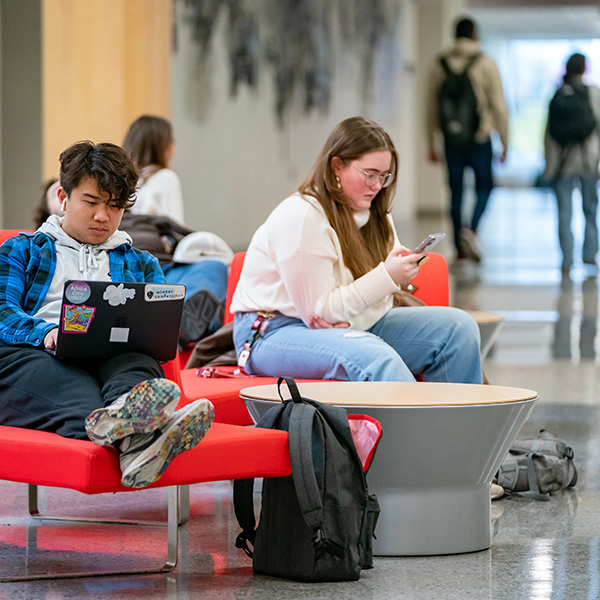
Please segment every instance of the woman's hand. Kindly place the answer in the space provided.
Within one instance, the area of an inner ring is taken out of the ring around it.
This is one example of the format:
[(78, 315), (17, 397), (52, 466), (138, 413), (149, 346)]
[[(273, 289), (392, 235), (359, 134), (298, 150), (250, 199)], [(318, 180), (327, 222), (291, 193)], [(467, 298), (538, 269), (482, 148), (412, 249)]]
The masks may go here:
[(330, 323), (321, 317), (315, 315), (311, 315), (309, 319), (309, 327), (312, 329), (342, 328), (350, 328), (350, 322), (344, 322)]
[(384, 262), (385, 267), (395, 283), (399, 286), (405, 286), (417, 275), (419, 268), (419, 261), (425, 257), (425, 253), (412, 253), (407, 247), (402, 246), (391, 251), (388, 255)]
[(48, 350), (54, 350), (56, 346), (57, 336), (58, 332), (58, 328), (54, 328), (49, 331), (46, 335), (44, 339), (44, 347)]

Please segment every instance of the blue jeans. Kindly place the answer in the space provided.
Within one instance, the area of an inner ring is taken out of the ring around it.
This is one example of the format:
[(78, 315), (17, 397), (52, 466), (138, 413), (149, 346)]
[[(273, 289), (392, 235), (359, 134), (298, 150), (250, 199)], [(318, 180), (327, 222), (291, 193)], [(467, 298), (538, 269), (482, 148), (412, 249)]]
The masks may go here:
[(445, 157), (447, 165), (448, 179), (451, 195), (451, 217), (453, 225), (455, 247), (460, 251), (460, 229), (464, 226), (462, 218), (462, 206), (464, 191), (463, 179), (465, 170), (468, 166), (473, 170), (475, 178), (476, 202), (472, 216), (467, 225), (475, 232), (484, 212), (493, 188), (492, 157), (492, 146), (490, 141), (482, 143), (475, 143), (465, 149), (458, 149), (445, 145)]
[(563, 257), (563, 267), (570, 267), (573, 262), (573, 236), (571, 228), (572, 212), (572, 191), (579, 180), (581, 186), (582, 206), (585, 219), (585, 224), (582, 254), (584, 263), (594, 263), (598, 249), (598, 232), (596, 219), (598, 200), (596, 184), (597, 180), (596, 174), (583, 176), (575, 175), (558, 177), (554, 182), (553, 187), (557, 199), (558, 213), (558, 231), (559, 241)]
[(224, 302), (226, 297), (228, 273), (228, 267), (223, 262), (214, 260), (206, 260), (197, 263), (189, 264), (165, 265), (163, 269), (167, 283), (174, 284), (182, 284), (186, 285), (186, 300), (201, 290), (207, 290), (211, 292), (219, 302)]
[[(299, 319), (278, 315), (269, 322), (265, 334), (254, 343), (246, 369), (247, 373), (266, 376), (286, 376), (311, 379), (334, 379), (352, 381), (414, 381), (417, 374), (422, 374), (424, 381), (482, 383), (479, 329), (472, 317), (460, 309), (444, 307), (403, 307), (392, 309), (367, 331), (351, 329), (310, 329)], [(237, 313), (234, 324), (234, 341), (238, 355), (250, 333), (256, 313)]]

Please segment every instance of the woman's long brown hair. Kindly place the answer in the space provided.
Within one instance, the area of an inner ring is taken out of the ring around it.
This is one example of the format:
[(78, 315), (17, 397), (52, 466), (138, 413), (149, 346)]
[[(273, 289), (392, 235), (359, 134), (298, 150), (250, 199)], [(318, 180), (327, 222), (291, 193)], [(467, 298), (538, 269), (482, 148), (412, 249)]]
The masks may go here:
[(394, 241), (393, 232), (388, 216), (390, 212), (396, 184), (396, 179), (387, 187), (381, 189), (371, 204), (369, 220), (366, 225), (359, 229), (354, 219), (353, 212), (338, 185), (331, 164), (332, 159), (337, 156), (346, 164), (368, 153), (376, 151), (390, 151), (392, 155), (391, 171), (396, 174), (398, 167), (398, 156), (390, 137), (375, 121), (362, 117), (352, 117), (341, 122), (331, 133), (307, 177), (300, 185), (297, 191), (314, 197), (320, 202), (331, 225), (339, 238), (344, 263), (356, 279), (365, 274), (386, 258), (393, 246)]
[(173, 140), (173, 132), (171, 123), (162, 117), (150, 115), (141, 115), (130, 126), (123, 142), (123, 147), (130, 156), (140, 175), (140, 185), (144, 184), (149, 177), (158, 171), (168, 167), (167, 160), (167, 151)]

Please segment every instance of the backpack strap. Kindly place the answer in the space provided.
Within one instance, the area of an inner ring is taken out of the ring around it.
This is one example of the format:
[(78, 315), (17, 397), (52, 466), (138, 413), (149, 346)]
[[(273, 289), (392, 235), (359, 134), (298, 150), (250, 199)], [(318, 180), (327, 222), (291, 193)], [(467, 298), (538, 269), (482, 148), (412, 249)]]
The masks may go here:
[(527, 455), (527, 473), (529, 485), (529, 491), (523, 493), (529, 496), (541, 501), (550, 501), (550, 493), (544, 494), (540, 492), (536, 476), (534, 463), (533, 462), (533, 458), (536, 452), (529, 452)]
[(322, 516), (323, 506), (313, 459), (313, 437), (318, 434), (313, 426), (313, 422), (316, 417), (316, 408), (305, 403), (299, 403), (294, 406), (290, 420), (289, 439), (290, 459), (292, 466), (292, 474), (301, 512), (308, 526), (317, 529), (322, 526)]
[[(234, 481), (233, 491), (234, 511), (240, 527), (242, 531), (237, 537), (235, 543), (236, 548), (241, 548), (251, 559), (253, 556), (253, 551), (249, 548), (249, 543), (254, 547), (256, 532), (256, 520), (254, 512), (253, 492), (254, 486), (254, 479), (238, 479)], [(280, 418), (286, 407), (287, 402), (283, 402), (282, 404), (274, 406), (267, 411), (256, 425), (256, 427), (269, 429), (273, 429)]]
[(363, 471), (363, 465), (355, 445), (350, 428), (348, 420), (349, 419), (347, 411), (340, 407), (326, 404), (307, 398), (301, 397), (296, 383), (294, 379), (289, 377), (280, 377), (278, 381), (278, 392), (281, 399), (285, 404), (281, 390), (281, 382), (285, 381), (289, 389), (292, 400), (295, 404), (303, 403), (314, 406), (332, 430), (337, 438), (351, 454), (355, 463), (361, 472)]
[(278, 391), (281, 397), (281, 383), (285, 380), (290, 392), (294, 404), (289, 423), (289, 450), (293, 478), (301, 512), (306, 522), (309, 527), (318, 528), (322, 527), (322, 512), (323, 508), (313, 460), (313, 422), (316, 416), (316, 407), (306, 404), (300, 394), (295, 381), (288, 377), (280, 377), (278, 381)]
[[(314, 427), (315, 422), (319, 423), (316, 407), (303, 402), (301, 398), (299, 402), (295, 404), (290, 418), (289, 433), (290, 459), (292, 466), (292, 475), (300, 511), (307, 525), (316, 531), (315, 536), (312, 541), (317, 553), (326, 552), (339, 558), (343, 558), (347, 550), (332, 540), (327, 538), (323, 529), (323, 504), (313, 461), (313, 443), (315, 436), (320, 434), (324, 447), (324, 439), (322, 430)], [(324, 477), (324, 470), (319, 468), (319, 476)]]
[(239, 479), (234, 481), (233, 491), (234, 511), (237, 519), (242, 531), (237, 537), (235, 541), (235, 547), (241, 549), (251, 558), (253, 557), (253, 551), (249, 548), (249, 543), (254, 547), (256, 531), (256, 523), (253, 502), (253, 495), (254, 479)]
[(301, 397), (294, 380), (286, 377), (278, 380), (278, 390), (283, 379), (287, 382), (294, 404), (289, 423), (289, 440), (290, 460), (292, 467), (292, 477), (300, 511), (307, 525), (317, 531), (312, 541), (317, 553), (325, 551), (339, 558), (343, 558), (346, 553), (346, 548), (327, 538), (323, 530), (323, 505), (316, 470), (318, 469), (320, 477), (324, 477), (324, 456), (322, 465), (315, 465), (313, 455), (313, 442), (316, 436), (320, 435), (323, 448), (325, 444), (322, 428), (314, 427), (315, 423), (320, 423), (317, 410), (313, 404), (314, 401), (308, 402)]
[(478, 60), (482, 55), (482, 54), (483, 53), (479, 52), (472, 55), (467, 62), (465, 67), (463, 71), (463, 73), (467, 73), (470, 69)]
[[(461, 74), (466, 74), (477, 60), (482, 56), (481, 51), (470, 56)], [(442, 67), (446, 74), (456, 74), (449, 66), (447, 60), (449, 56), (442, 56), (439, 60)]]
[(441, 66), (446, 74), (447, 75), (452, 73), (451, 69), (450, 69), (447, 61), (447, 57), (443, 56), (439, 58)]

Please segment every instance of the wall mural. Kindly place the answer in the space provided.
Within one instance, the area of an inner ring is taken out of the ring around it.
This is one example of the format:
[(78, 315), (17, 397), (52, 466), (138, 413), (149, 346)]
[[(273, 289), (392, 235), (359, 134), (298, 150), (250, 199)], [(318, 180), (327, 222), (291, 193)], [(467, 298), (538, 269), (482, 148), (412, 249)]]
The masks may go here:
[(260, 84), (259, 71), (266, 68), (273, 79), (276, 92), (276, 114), (280, 125), (284, 125), (284, 118), (295, 94), (300, 94), (305, 112), (316, 110), (326, 113), (329, 107), (336, 66), (353, 59), (358, 61), (361, 91), (366, 100), (379, 86), (379, 95), (388, 103), (393, 103), (393, 88), (397, 75), (399, 60), (399, 28), (400, 0), (174, 0), (174, 47), (178, 51), (178, 28), (182, 23), (190, 27), (200, 63), (206, 63), (210, 57), (211, 45), (220, 17), (225, 16), (231, 97), (235, 97), (241, 85), (255, 88)]

